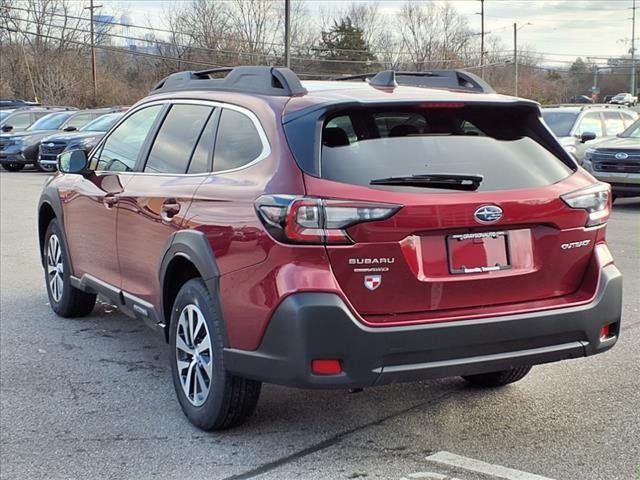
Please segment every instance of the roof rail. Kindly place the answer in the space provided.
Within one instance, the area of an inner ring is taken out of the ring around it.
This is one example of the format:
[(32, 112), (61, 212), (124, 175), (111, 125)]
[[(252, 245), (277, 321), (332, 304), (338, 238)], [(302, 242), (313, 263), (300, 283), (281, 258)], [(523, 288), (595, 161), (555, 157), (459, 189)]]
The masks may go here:
[[(215, 68), (197, 71), (185, 71), (172, 74), (163, 79), (152, 89), (152, 93), (159, 93), (186, 90), (206, 90), (244, 92), (275, 96), (290, 96), (301, 95), (307, 92), (294, 72), (287, 68), (263, 66), (239, 66), (231, 67)], [(227, 73), (224, 78), (212, 78), (212, 74)]]
[(15, 110), (43, 110), (62, 111), (65, 110), (79, 110), (75, 107), (65, 106), (54, 106), (30, 105), (28, 106), (23, 106), (17, 107), (11, 110)]
[(625, 105), (621, 104), (608, 104), (602, 103), (590, 104), (568, 103), (563, 104), (554, 104), (542, 105), (542, 108), (558, 108), (567, 107), (578, 108), (581, 110), (585, 110), (597, 108), (606, 109), (623, 109), (627, 110), (630, 108)]
[(360, 79), (366, 82), (369, 78), (369, 84), (375, 87), (395, 87), (399, 85), (417, 86), (422, 87), (464, 90), (487, 93), (495, 93), (492, 87), (482, 79), (473, 73), (461, 70), (435, 70), (423, 72), (401, 71), (386, 70), (376, 73), (371, 73), (337, 78), (334, 80), (353, 80)]

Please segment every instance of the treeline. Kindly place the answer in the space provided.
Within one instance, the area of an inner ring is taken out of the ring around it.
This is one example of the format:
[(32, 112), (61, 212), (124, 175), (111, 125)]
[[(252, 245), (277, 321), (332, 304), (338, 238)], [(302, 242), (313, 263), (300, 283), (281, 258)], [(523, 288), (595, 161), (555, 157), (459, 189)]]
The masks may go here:
[[(115, 20), (96, 22), (98, 89), (94, 97), (90, 66), (90, 23), (88, 12), (72, 0), (0, 0), (0, 97), (36, 98), (45, 103), (83, 106), (132, 103), (146, 94), (155, 83), (168, 74), (180, 70), (247, 64), (280, 65), (284, 63), (284, 1), (266, 0), (194, 0), (178, 2), (164, 13), (164, 26), (136, 25), (125, 27)], [(446, 68), (463, 68), (481, 75), (500, 92), (512, 93), (514, 89), (513, 51), (489, 34), (485, 38), (485, 55), (481, 56), (479, 34), (450, 2), (404, 1), (395, 14), (388, 13), (375, 2), (345, 4), (339, 7), (332, 3), (318, 11), (306, 0), (291, 0), (291, 68), (303, 78), (325, 78), (387, 69), (423, 71)], [(543, 56), (529, 53), (525, 46), (519, 53), (519, 94), (546, 103), (563, 102), (571, 95), (588, 93), (592, 67), (581, 60), (567, 69), (548, 69)], [(610, 72), (600, 71), (600, 83), (614, 93), (625, 90), (625, 65), (619, 65)]]

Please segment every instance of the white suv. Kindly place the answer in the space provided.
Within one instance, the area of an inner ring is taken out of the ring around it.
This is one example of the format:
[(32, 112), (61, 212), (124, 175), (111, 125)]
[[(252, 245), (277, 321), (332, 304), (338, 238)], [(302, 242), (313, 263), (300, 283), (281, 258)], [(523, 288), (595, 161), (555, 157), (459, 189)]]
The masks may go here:
[(638, 113), (621, 105), (599, 104), (591, 105), (569, 105), (547, 106), (542, 107), (543, 120), (558, 138), (560, 142), (567, 152), (571, 154), (578, 163), (582, 163), (586, 150), (603, 140), (611, 138), (622, 132), (638, 118)]

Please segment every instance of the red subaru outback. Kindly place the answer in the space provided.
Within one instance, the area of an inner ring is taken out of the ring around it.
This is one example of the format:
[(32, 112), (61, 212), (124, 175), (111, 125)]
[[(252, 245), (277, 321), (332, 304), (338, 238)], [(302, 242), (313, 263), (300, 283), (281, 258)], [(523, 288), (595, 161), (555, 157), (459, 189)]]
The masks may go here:
[(614, 346), (620, 330), (622, 279), (604, 239), (611, 206), (609, 189), (575, 164), (542, 121), (537, 103), (491, 93), (485, 83), (464, 72), (403, 73), (383, 72), (366, 81), (301, 82), (289, 69), (239, 66), (218, 79), (219, 70), (177, 73), (166, 78), (115, 125), (88, 157), (83, 151), (66, 152), (58, 158), (60, 173), (46, 183), (39, 205), (39, 235), (50, 305), (63, 318), (90, 314), (98, 294), (163, 332), (170, 345), (172, 377), (179, 401), (188, 419), (203, 430), (220, 429), (240, 424), (255, 411), (262, 382), (308, 388), (361, 388), (391, 383), (459, 375), (475, 385), (500, 386), (522, 379), (533, 365), (600, 353)]

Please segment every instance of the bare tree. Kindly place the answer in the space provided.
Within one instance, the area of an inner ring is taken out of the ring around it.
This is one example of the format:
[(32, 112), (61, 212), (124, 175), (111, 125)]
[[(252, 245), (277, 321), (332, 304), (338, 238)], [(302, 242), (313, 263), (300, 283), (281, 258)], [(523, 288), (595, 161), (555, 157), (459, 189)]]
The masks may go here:
[(238, 44), (237, 49), (238, 53), (257, 54), (260, 55), (247, 55), (247, 58), (255, 63), (267, 63), (268, 56), (278, 53), (277, 42), (280, 38), (283, 16), (281, 10), (281, 3), (268, 0), (232, 0), (229, 15), (229, 19)]

